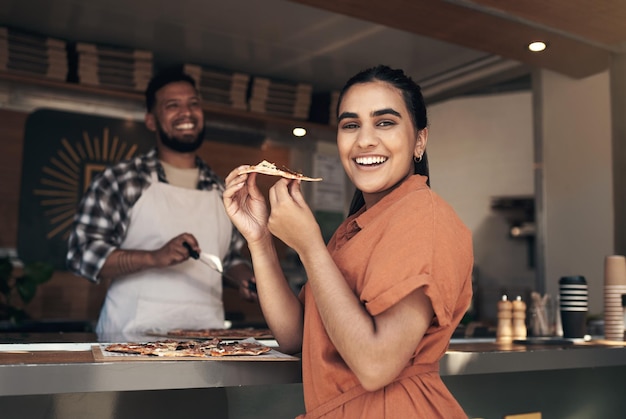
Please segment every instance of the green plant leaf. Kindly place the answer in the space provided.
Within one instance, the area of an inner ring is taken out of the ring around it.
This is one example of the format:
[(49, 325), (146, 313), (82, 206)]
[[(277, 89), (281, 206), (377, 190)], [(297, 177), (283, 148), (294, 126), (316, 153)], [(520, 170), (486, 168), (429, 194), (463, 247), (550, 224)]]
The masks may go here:
[(38, 284), (36, 281), (26, 276), (22, 276), (16, 280), (16, 286), (18, 293), (25, 304), (28, 304), (35, 296)]
[(28, 278), (33, 281), (37, 284), (41, 284), (46, 282), (50, 279), (52, 275), (54, 270), (52, 265), (42, 262), (33, 262), (24, 266), (24, 274), (23, 276)]

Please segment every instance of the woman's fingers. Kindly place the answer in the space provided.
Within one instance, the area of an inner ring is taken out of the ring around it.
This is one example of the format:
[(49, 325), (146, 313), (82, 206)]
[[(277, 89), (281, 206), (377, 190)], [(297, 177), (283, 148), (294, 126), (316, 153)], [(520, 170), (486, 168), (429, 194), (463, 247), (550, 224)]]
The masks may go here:
[(240, 174), (241, 171), (249, 167), (249, 165), (242, 165), (232, 170), (228, 175), (225, 180), (225, 184), (226, 182), (227, 184), (239, 176), (244, 176), (247, 174)]
[(293, 180), (289, 185), (289, 192), (291, 196), (298, 205), (302, 207), (303, 206), (307, 206), (307, 205), (301, 190), (301, 181), (297, 180)]
[(270, 203), (272, 203), (272, 199), (276, 204), (283, 202), (288, 202), (293, 201), (290, 192), (290, 184), (293, 182), (298, 182), (289, 179), (281, 178), (274, 185), (270, 190)]

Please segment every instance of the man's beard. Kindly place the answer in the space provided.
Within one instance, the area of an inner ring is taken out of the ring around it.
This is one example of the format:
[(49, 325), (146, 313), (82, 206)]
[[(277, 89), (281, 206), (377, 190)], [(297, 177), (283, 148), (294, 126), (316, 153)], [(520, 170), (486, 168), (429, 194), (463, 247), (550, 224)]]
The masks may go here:
[[(174, 151), (185, 153), (189, 152), (193, 152), (197, 150), (201, 146), (204, 139), (205, 130), (204, 126), (197, 136), (193, 141), (183, 141), (169, 135), (163, 130), (161, 125), (157, 119), (156, 124), (157, 130), (160, 140), (164, 146)], [(188, 135), (184, 137), (190, 138), (190, 136)]]

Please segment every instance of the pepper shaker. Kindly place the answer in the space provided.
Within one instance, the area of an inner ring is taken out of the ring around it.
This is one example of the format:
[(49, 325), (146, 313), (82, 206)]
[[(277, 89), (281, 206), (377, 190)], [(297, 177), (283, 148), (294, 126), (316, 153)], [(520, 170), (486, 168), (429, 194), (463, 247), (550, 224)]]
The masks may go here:
[(498, 321), (496, 335), (496, 343), (511, 343), (513, 339), (513, 306), (511, 301), (509, 301), (507, 296), (503, 295), (501, 300), (498, 303)]

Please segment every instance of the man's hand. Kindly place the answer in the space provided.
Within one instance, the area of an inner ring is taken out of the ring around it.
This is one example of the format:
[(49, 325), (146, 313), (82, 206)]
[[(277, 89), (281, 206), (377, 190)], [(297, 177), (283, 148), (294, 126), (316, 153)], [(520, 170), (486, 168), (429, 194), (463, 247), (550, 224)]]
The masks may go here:
[(227, 272), (225, 272), (225, 281), (233, 287), (237, 288), (242, 298), (249, 301), (258, 301), (258, 296), (256, 290), (256, 279), (252, 270), (246, 263), (240, 263), (229, 268)]
[(200, 250), (196, 239), (191, 233), (184, 233), (173, 238), (158, 250), (152, 251), (152, 255), (154, 262), (154, 267), (158, 267), (161, 268), (175, 265), (184, 262), (190, 257), (190, 253), (188, 249), (183, 243), (187, 243), (194, 251), (199, 252)]
[(178, 264), (187, 260), (190, 256), (188, 249), (182, 244), (186, 242), (196, 251), (200, 251), (197, 241), (193, 235), (188, 233), (184, 233), (175, 237), (159, 249), (153, 251), (118, 249), (112, 252), (106, 260), (102, 268), (99, 273), (99, 278), (104, 279), (112, 279), (117, 277), (134, 273), (153, 268), (162, 268)]

